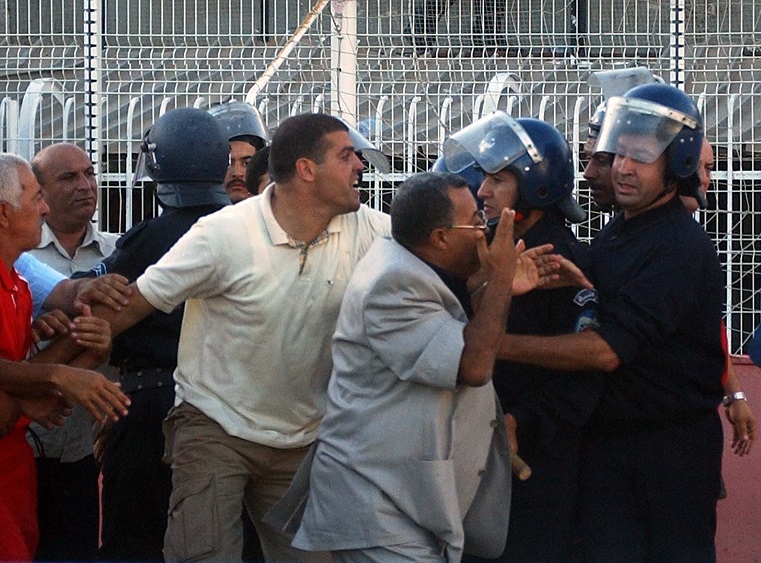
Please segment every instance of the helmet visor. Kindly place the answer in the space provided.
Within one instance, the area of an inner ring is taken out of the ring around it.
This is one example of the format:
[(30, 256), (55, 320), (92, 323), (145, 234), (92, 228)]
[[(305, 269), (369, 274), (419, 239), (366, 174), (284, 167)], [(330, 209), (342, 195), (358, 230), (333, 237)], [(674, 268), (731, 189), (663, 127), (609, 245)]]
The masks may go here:
[(644, 163), (652, 163), (664, 152), (684, 127), (696, 129), (698, 124), (695, 119), (683, 113), (650, 101), (635, 98), (613, 97), (607, 101), (606, 112), (594, 152), (606, 152), (629, 157)]
[(350, 139), (355, 149), (364, 159), (375, 167), (380, 173), (390, 173), (390, 165), (388, 160), (384, 154), (376, 148), (358, 131), (353, 127), (343, 122), (348, 127)]
[(529, 155), (535, 163), (541, 162), (542, 157), (524, 128), (511, 117), (502, 112), (496, 112), (478, 120), (445, 140), (443, 150), (446, 164), (450, 171), (458, 173), (475, 162), (485, 173), (494, 174), (512, 163), (525, 154)]

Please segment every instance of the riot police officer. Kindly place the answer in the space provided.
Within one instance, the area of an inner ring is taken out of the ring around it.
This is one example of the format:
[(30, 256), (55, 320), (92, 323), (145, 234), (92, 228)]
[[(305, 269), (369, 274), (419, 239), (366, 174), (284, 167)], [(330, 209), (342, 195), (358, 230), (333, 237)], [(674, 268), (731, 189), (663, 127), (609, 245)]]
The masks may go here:
[[(573, 379), (558, 371), (516, 362), (498, 361), (495, 367), (493, 382), (502, 406), (508, 431), (521, 456), (532, 469), (531, 478), (524, 481), (513, 477), (510, 521), (506, 547), (498, 561), (567, 561), (572, 559), (581, 429), (593, 411), (602, 389), (602, 377), (594, 373), (581, 373)], [(531, 118), (514, 119), (503, 112), (496, 112), (476, 122), (445, 141), (444, 153), (448, 163), (457, 168), (473, 166), (484, 171), (485, 177), (478, 191), (487, 219), (498, 220), (504, 208), (515, 209), (514, 235), (529, 247), (552, 243), (556, 252), (571, 260), (588, 274), (590, 265), (587, 246), (579, 242), (566, 224), (583, 221), (586, 214), (573, 197), (574, 165), (571, 149), (560, 133), (550, 124)], [(581, 331), (595, 323), (597, 297), (592, 289), (559, 288), (554, 290), (536, 291), (513, 298), (506, 331), (513, 334), (555, 335)]]
[(233, 203), (237, 203), (251, 195), (246, 186), (246, 168), (248, 163), (255, 154), (265, 146), (269, 140), (269, 133), (258, 111), (250, 104), (243, 102), (232, 102), (212, 107), (208, 110), (218, 121), (225, 131), (230, 145), (230, 160), (224, 181), (225, 190)]
[[(174, 401), (174, 385), (172, 374), (177, 363), (177, 351), (183, 312), (182, 305), (170, 314), (155, 312), (114, 340), (111, 363), (119, 368), (122, 390), (131, 397), (133, 407), (129, 416), (116, 423), (107, 435), (103, 452), (103, 517), (101, 559), (116, 561), (161, 561), (171, 483), (170, 469), (162, 461), (164, 446), (162, 422)], [(93, 269), (93, 274), (118, 273), (133, 281), (164, 254), (200, 217), (214, 212), (231, 203), (222, 184), (228, 162), (228, 143), (226, 135), (219, 123), (204, 110), (182, 107), (165, 113), (144, 133), (138, 168), (156, 183), (156, 196), (164, 211), (161, 215), (138, 224), (119, 239), (115, 253)]]
[(719, 490), (722, 449), (722, 431), (717, 408), (722, 399), (721, 376), (726, 362), (721, 343), (721, 321), (725, 289), (720, 264), (712, 241), (684, 207), (677, 195), (700, 197), (697, 169), (703, 138), (702, 119), (694, 101), (678, 89), (662, 84), (648, 84), (631, 89), (624, 96), (609, 98), (595, 151), (615, 153), (612, 172), (616, 201), (621, 210), (598, 235), (591, 246), (592, 270), (600, 302), (599, 326), (575, 334), (547, 337), (505, 336), (501, 353), (504, 358), (562, 370), (597, 369), (610, 372), (599, 405), (588, 423), (582, 453), (580, 500), (583, 560), (715, 561), (716, 502)]

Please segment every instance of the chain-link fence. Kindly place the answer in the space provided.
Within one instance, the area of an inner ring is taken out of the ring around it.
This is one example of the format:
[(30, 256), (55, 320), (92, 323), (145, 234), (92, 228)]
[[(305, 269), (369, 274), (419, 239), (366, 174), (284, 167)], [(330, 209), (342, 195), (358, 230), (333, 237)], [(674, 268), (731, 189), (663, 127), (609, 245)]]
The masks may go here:
[[(337, 53), (336, 42), (354, 29), (341, 14), (356, 0), (334, 0), (316, 16), (272, 78), (254, 98), (271, 130), (289, 114), (331, 110), (339, 75), (355, 68), (356, 87), (349, 98), (358, 127), (392, 159), (393, 169), (389, 175), (367, 174), (365, 194), (370, 204), (381, 208), (390, 200), (396, 181), (429, 166), (438, 155), (443, 138), (489, 110), (502, 109), (516, 116), (535, 116), (551, 121), (565, 134), (579, 156), (577, 197), (590, 212), (589, 220), (578, 227), (579, 238), (591, 239), (607, 218), (591, 210), (588, 191), (581, 177), (586, 124), (602, 93), (587, 80), (593, 71), (642, 66), (693, 95), (703, 110), (708, 137), (714, 146), (718, 164), (709, 209), (698, 216), (715, 241), (726, 269), (727, 292), (726, 309), (732, 351), (742, 352), (755, 324), (760, 321), (758, 245), (761, 181), (761, 6), (758, 0), (368, 0), (356, 1), (356, 50)], [(66, 139), (78, 142), (89, 151), (98, 167), (102, 195), (99, 219), (102, 227), (119, 233), (157, 210), (150, 186), (131, 187), (135, 155), (142, 130), (168, 108), (192, 105), (205, 107), (235, 99), (244, 100), (249, 90), (309, 15), (318, 0), (107, 0), (0, 0), (0, 149), (30, 157), (45, 144)]]

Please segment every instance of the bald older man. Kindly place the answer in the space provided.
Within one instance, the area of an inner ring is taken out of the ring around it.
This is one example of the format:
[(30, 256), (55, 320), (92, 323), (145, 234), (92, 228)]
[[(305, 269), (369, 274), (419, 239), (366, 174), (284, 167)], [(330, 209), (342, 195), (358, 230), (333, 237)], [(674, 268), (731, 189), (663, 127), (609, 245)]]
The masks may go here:
[(92, 222), (98, 201), (98, 187), (93, 164), (86, 152), (74, 144), (60, 143), (43, 148), (31, 161), (33, 171), (44, 192), (44, 198), (50, 210), (45, 219), (41, 243), (31, 254), (67, 276), (79, 271), (86, 271), (112, 253), (119, 235), (97, 231)]
[[(97, 482), (99, 473), (94, 459), (92, 439), (92, 417), (81, 407), (76, 407), (62, 428), (46, 429), (36, 424), (30, 425), (30, 443), (34, 448), (40, 482), (38, 512), (40, 539), (37, 560), (90, 560), (95, 558), (98, 546), (99, 503)], [(49, 211), (44, 220), (40, 244), (29, 252), (38, 259), (67, 277), (78, 271), (87, 271), (112, 253), (119, 235), (97, 231), (92, 221), (98, 204), (98, 187), (94, 167), (87, 153), (75, 144), (59, 143), (44, 147), (31, 161), (32, 170), (43, 191)]]

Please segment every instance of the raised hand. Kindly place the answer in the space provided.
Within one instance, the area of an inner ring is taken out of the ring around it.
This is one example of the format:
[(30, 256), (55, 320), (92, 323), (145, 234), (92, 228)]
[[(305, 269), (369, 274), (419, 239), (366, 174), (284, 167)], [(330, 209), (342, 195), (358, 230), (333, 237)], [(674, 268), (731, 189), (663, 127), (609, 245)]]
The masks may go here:
[(552, 257), (556, 255), (549, 254), (553, 248), (552, 244), (547, 244), (526, 250), (524, 241), (520, 240), (516, 245), (517, 259), (516, 269), (513, 284), (513, 295), (516, 296), (524, 294), (547, 283), (553, 277), (555, 272), (559, 267)]
[(504, 209), (494, 237), (490, 245), (487, 245), (485, 238), (480, 239), (477, 249), (481, 267), (480, 275), (485, 281), (494, 282), (509, 281), (511, 284), (515, 274), (518, 251), (513, 240), (513, 230), (515, 211)]
[(570, 260), (560, 255), (551, 255), (550, 259), (557, 264), (556, 269), (553, 276), (547, 278), (546, 283), (541, 284), (541, 289), (553, 289), (561, 287), (579, 287), (589, 289), (595, 288), (592, 283), (578, 267)]

